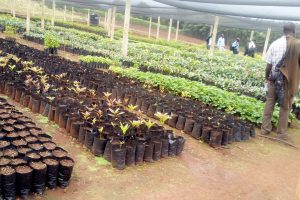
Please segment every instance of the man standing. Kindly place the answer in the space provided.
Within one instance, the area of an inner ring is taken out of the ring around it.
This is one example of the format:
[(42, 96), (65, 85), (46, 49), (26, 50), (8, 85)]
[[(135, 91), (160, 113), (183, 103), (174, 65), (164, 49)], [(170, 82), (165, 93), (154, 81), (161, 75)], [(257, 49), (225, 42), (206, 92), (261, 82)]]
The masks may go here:
[(277, 137), (280, 139), (287, 139), (288, 118), (291, 109), (293, 98), (297, 93), (299, 85), (300, 73), (299, 67), (300, 59), (300, 41), (294, 38), (295, 34), (295, 25), (292, 23), (285, 24), (283, 30), (284, 34), (285, 35), (273, 42), (269, 48), (266, 58), (267, 65), (266, 70), (265, 77), (268, 90), (267, 93), (267, 98), (265, 106), (263, 120), (261, 128), (261, 134), (270, 134), (272, 129), (272, 125), (271, 121), (274, 108), (275, 104), (278, 103), (280, 107), (279, 119), (277, 129)]
[(246, 55), (251, 57), (254, 58), (255, 54), (256, 47), (255, 42), (255, 40), (250, 40), (246, 46), (246, 47), (244, 55), (245, 57)]
[(233, 54), (238, 54), (239, 52), (239, 46), (240, 38), (238, 38), (232, 43), (231, 47), (231, 51), (232, 49)]
[(224, 50), (225, 48), (225, 39), (223, 34), (222, 33), (218, 40), (217, 45), (217, 46), (219, 49), (220, 50)]

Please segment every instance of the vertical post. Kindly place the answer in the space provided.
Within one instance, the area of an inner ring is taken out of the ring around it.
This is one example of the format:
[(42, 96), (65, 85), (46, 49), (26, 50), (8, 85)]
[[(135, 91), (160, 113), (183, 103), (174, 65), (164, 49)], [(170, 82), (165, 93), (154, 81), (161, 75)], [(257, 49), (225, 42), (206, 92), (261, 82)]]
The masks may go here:
[(254, 32), (254, 30), (251, 31), (250, 40), (253, 40)]
[(149, 25), (148, 38), (152, 37), (151, 36), (152, 24), (152, 16), (151, 16), (149, 21)]
[(13, 18), (15, 18), (16, 10), (15, 6), (16, 8), (16, 0), (13, 0), (12, 10), (12, 14)]
[(216, 41), (217, 33), (219, 22), (219, 17), (217, 16), (215, 16), (214, 24), (213, 28), (212, 37), (212, 42), (210, 50), (210, 55), (211, 55), (213, 54)]
[(160, 17), (159, 15), (157, 23), (157, 27), (156, 40), (160, 39), (159, 38), (160, 26)]
[(177, 20), (177, 25), (176, 30), (175, 41), (179, 41), (178, 40), (179, 26), (180, 22), (181, 21)]
[(52, 13), (53, 11), (52, 16), (51, 25), (54, 26), (55, 22), (55, 11), (56, 7), (55, 0), (51, 0), (53, 1), (52, 9)]
[(112, 10), (112, 16), (111, 31), (111, 38), (113, 41), (114, 37), (115, 27), (116, 11), (116, 7), (114, 6)]
[(87, 20), (87, 25), (90, 26), (90, 9), (88, 9)]
[(72, 7), (71, 17), (71, 21), (74, 22), (74, 7)]
[(64, 19), (62, 20), (66, 21), (66, 17), (67, 9), (66, 5), (64, 5), (64, 17), (63, 15)]
[(31, 4), (31, 0), (29, 0), (27, 7), (27, 11), (26, 24), (26, 33), (29, 33), (30, 31), (30, 16)]
[(45, 21), (45, 0), (42, 0), (42, 9), (41, 7), (42, 11), (41, 9), (42, 14), (41, 19), (41, 27), (44, 31)]
[(107, 29), (107, 12), (105, 12), (104, 23), (104, 29)]
[(265, 57), (267, 50), (269, 42), (269, 40), (271, 32), (271, 28), (268, 28), (266, 38), (264, 45), (263, 53), (263, 57)]
[(167, 37), (168, 41), (170, 41), (172, 28), (173, 20), (171, 17), (169, 23), (168, 37), (168, 39)]
[(212, 35), (213, 29), (213, 25), (210, 25), (210, 31), (209, 35)]
[(35, 16), (35, 5), (34, 3), (32, 7), (32, 11), (31, 15), (34, 16)]
[(100, 28), (101, 25), (101, 16), (99, 14), (99, 19), (98, 24)]
[(108, 36), (112, 35), (111, 34), (111, 24), (112, 10), (111, 8), (108, 9), (107, 22)]
[(128, 37), (130, 22), (130, 16), (131, 4), (131, 0), (126, 0), (125, 12), (124, 23), (123, 39), (122, 52), (123, 56), (127, 56), (128, 52)]

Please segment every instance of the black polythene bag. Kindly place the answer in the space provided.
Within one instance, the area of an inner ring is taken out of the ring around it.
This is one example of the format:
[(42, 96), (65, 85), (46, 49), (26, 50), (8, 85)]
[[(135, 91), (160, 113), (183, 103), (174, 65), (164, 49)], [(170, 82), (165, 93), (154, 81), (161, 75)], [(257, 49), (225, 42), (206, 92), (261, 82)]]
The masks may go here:
[[(31, 167), (33, 168), (32, 185), (33, 192), (38, 193), (36, 194), (42, 195), (45, 189), (46, 181), (47, 169), (47, 165), (41, 162), (35, 162), (35, 163), (31, 163)], [(41, 165), (41, 167), (35, 167), (35, 164), (36, 164), (39, 163), (38, 165)]]
[(4, 167), (6, 168), (1, 170), (3, 170), (10, 171), (10, 173), (3, 173), (3, 171), (2, 172), (2, 186), (3, 198), (6, 200), (15, 200), (16, 196), (16, 173), (14, 169), (10, 167)]
[(161, 153), (161, 157), (164, 158), (168, 157), (169, 151), (169, 139), (165, 138), (162, 139)]
[[(20, 166), (16, 168), (17, 186), (17, 194), (23, 199), (28, 199), (28, 196), (30, 192), (31, 188), (32, 179), (33, 171), (29, 166)], [(28, 171), (26, 172), (22, 172), (21, 173), (20, 168), (24, 167), (27, 168)]]
[(57, 179), (59, 166), (59, 162), (56, 160), (52, 158), (45, 158), (43, 162), (47, 165), (47, 169), (46, 184), (49, 189), (53, 189), (56, 188), (57, 184)]
[(144, 159), (145, 147), (145, 142), (141, 141), (139, 141), (137, 142), (136, 151), (136, 155), (135, 160), (136, 158), (136, 164), (142, 164)]
[[(62, 187), (63, 188), (67, 187), (69, 184), (70, 179), (72, 174), (74, 163), (73, 159), (72, 159), (68, 157), (59, 162), (58, 180), (58, 186)], [(67, 161), (67, 165), (66, 163)]]

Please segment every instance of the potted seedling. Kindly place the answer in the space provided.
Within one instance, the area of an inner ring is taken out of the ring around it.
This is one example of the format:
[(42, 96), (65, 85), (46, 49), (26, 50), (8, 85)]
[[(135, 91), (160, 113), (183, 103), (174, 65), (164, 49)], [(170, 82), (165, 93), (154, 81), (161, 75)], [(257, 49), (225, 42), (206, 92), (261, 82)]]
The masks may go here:
[(112, 146), (112, 153), (111, 158), (112, 166), (117, 169), (122, 170), (125, 168), (126, 160), (126, 149), (124, 146), (125, 142), (125, 138), (128, 130), (130, 127), (130, 125), (126, 123), (124, 124), (120, 122), (119, 126), (121, 130), (122, 134), (122, 139), (120, 139), (116, 144), (115, 142)]
[(166, 113), (156, 112), (155, 115), (159, 120), (160, 124), (163, 126), (168, 119), (170, 119), (170, 115), (169, 115)]
[(14, 27), (10, 26), (6, 26), (5, 29), (4, 33), (3, 31), (6, 40), (12, 41), (16, 41), (16, 29)]
[(46, 53), (51, 54), (57, 54), (57, 50), (60, 46), (61, 45), (60, 42), (59, 36), (58, 36), (55, 34), (51, 32), (47, 32), (45, 35), (44, 42), (44, 48)]
[(94, 137), (93, 145), (92, 149), (92, 153), (97, 156), (102, 156), (104, 153), (105, 148), (107, 141), (107, 139), (103, 137), (103, 135), (104, 127), (98, 127), (97, 131), (99, 135), (98, 137)]

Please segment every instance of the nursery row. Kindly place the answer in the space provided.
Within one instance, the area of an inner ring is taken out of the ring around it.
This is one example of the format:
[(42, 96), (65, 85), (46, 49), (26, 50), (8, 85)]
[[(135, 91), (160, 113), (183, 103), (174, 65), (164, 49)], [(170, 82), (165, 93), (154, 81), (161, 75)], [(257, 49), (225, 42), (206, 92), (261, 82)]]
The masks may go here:
[[(97, 156), (104, 156), (104, 158), (112, 162), (113, 167), (120, 169), (124, 169), (126, 165), (131, 166), (137, 163), (157, 161), (164, 157), (179, 155), (183, 150), (185, 139), (180, 136), (175, 136), (171, 130), (165, 130), (163, 127), (143, 118), (140, 114), (134, 114), (124, 109), (120, 102), (113, 98), (113, 88), (108, 84), (113, 82), (113, 77), (105, 77), (104, 73), (99, 73), (86, 70), (78, 65), (77, 68), (70, 62), (54, 57), (48, 57), (45, 53), (33, 50), (24, 46), (20, 47), (17, 51), (18, 57), (9, 55), (3, 58), (6, 62), (6, 66), (2, 71), (3, 83), (8, 90), (8, 95), (25, 106), (27, 106), (34, 112), (38, 112), (48, 117), (49, 120), (57, 123), (60, 128), (64, 128), (73, 137), (83, 144)], [(162, 124), (168, 119), (167, 115), (158, 112), (154, 113), (159, 119)], [(11, 49), (9, 43), (2, 41), (1, 44), (5, 49)], [(27, 61), (23, 61), (22, 58), (34, 60), (35, 64)], [(127, 108), (134, 110), (134, 105)], [(40, 67), (36, 66), (37, 63)]]
[[(2, 40), (1, 47), (9, 53), (13, 53), (20, 57), (26, 55), (26, 58), (35, 61), (35, 65), (38, 65), (44, 68), (46, 72), (56, 73), (56, 77), (60, 77), (64, 73), (62, 80), (66, 80), (68, 85), (65, 87), (59, 87), (65, 95), (72, 97), (75, 94), (70, 94), (69, 90), (63, 88), (73, 88), (72, 84), (75, 80), (82, 84), (82, 87), (86, 87), (95, 91), (98, 96), (103, 96), (103, 92), (112, 92), (110, 100), (116, 99), (122, 102), (135, 110), (139, 109), (149, 116), (158, 118), (163, 123), (165, 122), (178, 129), (183, 130), (197, 139), (202, 138), (205, 142), (210, 142), (212, 146), (216, 146), (225, 145), (231, 142), (249, 139), (250, 134), (254, 137), (254, 126), (237, 119), (233, 116), (217, 110), (206, 104), (172, 95), (161, 91), (155, 88), (144, 88), (144, 86), (127, 78), (117, 77), (110, 73), (100, 71), (96, 69), (83, 67), (77, 64), (58, 57), (49, 57), (44, 53), (19, 44), (17, 49), (13, 42), (6, 42)], [(209, 134), (217, 132), (221, 136), (216, 140)], [(72, 80), (65, 78), (70, 76)], [(83, 82), (82, 79), (88, 79)], [(55, 93), (59, 92), (56, 89)], [(161, 115), (154, 115), (160, 113)]]
[[(43, 43), (46, 33), (50, 31), (55, 35), (60, 44), (65, 46), (67, 51), (84, 55), (90, 55), (107, 56), (116, 61), (127, 61), (131, 66), (135, 65), (143, 70), (147, 70), (195, 80), (214, 85), (223, 89), (252, 96), (261, 99), (264, 95), (263, 89), (264, 71), (264, 65), (262, 61), (240, 57), (237, 59), (231, 55), (226, 53), (218, 53), (212, 57), (209, 56), (206, 50), (199, 48), (184, 46), (177, 48), (170, 47), (148, 43), (140, 42), (133, 42), (129, 44), (129, 57), (125, 58), (121, 56), (121, 40), (116, 40), (112, 41), (99, 35), (73, 29), (68, 29), (61, 27), (48, 27), (47, 31), (42, 30), (35, 24), (32, 29), (32, 32), (23, 34), (25, 38)], [(5, 24), (13, 25), (15, 24), (6, 22), (14, 19), (5, 17), (0, 23)], [(23, 23), (18, 25), (17, 28), (22, 27)]]
[[(57, 146), (52, 140), (51, 136), (44, 133), (41, 129), (36, 127), (35, 123), (30, 119), (17, 110), (4, 99), (0, 98), (0, 155), (0, 198), (14, 200), (18, 194), (23, 199), (27, 199), (31, 191), (38, 194), (43, 194), (46, 188), (53, 189), (58, 186), (63, 188), (68, 186), (72, 173), (74, 162), (65, 150)], [(1, 93), (3, 88), (1, 84), (0, 91)]]

